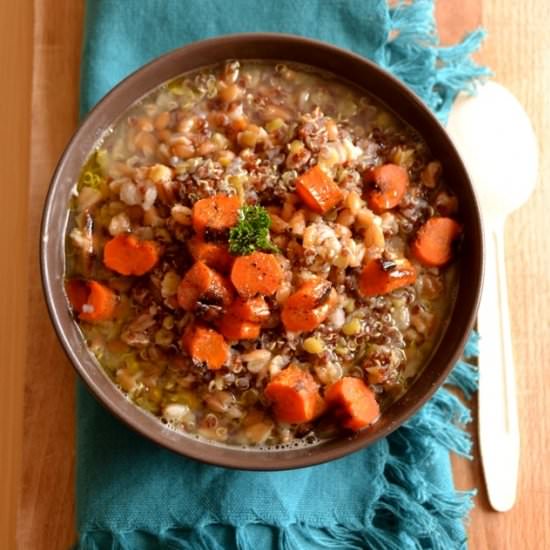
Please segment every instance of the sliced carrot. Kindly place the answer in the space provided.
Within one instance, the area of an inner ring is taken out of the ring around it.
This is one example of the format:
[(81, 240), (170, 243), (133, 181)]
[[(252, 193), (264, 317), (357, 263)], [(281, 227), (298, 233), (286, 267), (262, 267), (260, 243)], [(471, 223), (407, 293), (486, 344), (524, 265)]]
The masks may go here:
[(366, 262), (359, 276), (359, 281), (358, 288), (360, 293), (366, 297), (386, 294), (396, 289), (413, 284), (416, 279), (416, 270), (412, 264), (406, 259), (389, 260), (373, 259)]
[(261, 328), (259, 324), (243, 320), (231, 313), (227, 313), (222, 318), (218, 326), (220, 331), (227, 340), (254, 340), (260, 337)]
[(115, 292), (106, 286), (96, 281), (86, 281), (74, 279), (66, 283), (66, 289), (69, 300), (74, 311), (79, 314), (79, 318), (85, 321), (92, 322), (101, 322), (112, 318), (117, 304), (117, 296)]
[(351, 430), (356, 431), (366, 427), (376, 421), (380, 414), (380, 410), (373, 391), (360, 378), (348, 377), (344, 377), (329, 387), (325, 395), (325, 399), (329, 407), (334, 406), (337, 410), (337, 414), (343, 417), (343, 426)]
[(270, 315), (270, 311), (264, 296), (259, 296), (246, 300), (239, 297), (235, 299), (218, 325), (220, 332), (229, 340), (251, 340), (259, 338), (261, 330), (261, 322), (266, 320)]
[(281, 267), (275, 256), (271, 254), (256, 251), (249, 255), (239, 257), (234, 261), (231, 273), (231, 280), (240, 296), (244, 298), (250, 298), (260, 294), (267, 295), (271, 295), (275, 293), (281, 284), (283, 277), (283, 272)]
[(453, 219), (446, 217), (431, 217), (418, 231), (416, 237), (411, 247), (411, 251), (418, 261), (424, 265), (430, 267), (437, 267), (442, 266), (449, 262), (452, 258), (453, 252), (452, 247), (453, 243), (462, 232), (461, 226)]
[(239, 297), (230, 306), (229, 311), (235, 316), (241, 320), (256, 323), (260, 323), (266, 320), (270, 317), (270, 310), (268, 304), (263, 296), (258, 296), (253, 298), (245, 299)]
[(205, 326), (194, 323), (187, 327), (182, 337), (182, 346), (193, 359), (198, 362), (206, 363), (208, 369), (215, 370), (219, 369), (229, 361), (229, 347), (221, 334), (214, 330)]
[(187, 273), (185, 278), (180, 281), (177, 291), (177, 301), (180, 307), (181, 307), (187, 311), (193, 311), (197, 303), (202, 291), (196, 286), (190, 282), (188, 277), (186, 281)]
[(283, 324), (287, 330), (296, 332), (311, 331), (318, 327), (327, 317), (335, 305), (336, 295), (329, 281), (319, 278), (315, 278), (304, 283), (297, 291), (290, 295), (284, 304), (281, 317)]
[(393, 164), (387, 164), (373, 168), (365, 174), (365, 181), (372, 184), (372, 186), (367, 195), (367, 200), (369, 208), (378, 214), (395, 207), (400, 203), (407, 190), (409, 184), (409, 180), (407, 172), (403, 167)]
[(279, 421), (291, 423), (301, 423), (310, 421), (320, 415), (325, 410), (324, 401), (319, 393), (319, 386), (309, 372), (303, 371), (295, 365), (291, 365), (275, 375), (265, 388), (265, 396), (273, 402), (274, 414)]
[(122, 275), (142, 275), (154, 268), (158, 261), (159, 257), (159, 251), (157, 245), (152, 241), (140, 241), (134, 235), (126, 234), (119, 234), (105, 244), (103, 261), (108, 268)]
[(82, 306), (87, 303), (90, 292), (86, 281), (78, 279), (67, 280), (65, 284), (66, 293), (73, 310), (79, 314), (82, 310)]
[(212, 268), (224, 272), (228, 272), (230, 269), (233, 261), (233, 257), (230, 254), (226, 245), (220, 243), (206, 242), (195, 234), (187, 243), (189, 251), (195, 261), (202, 261)]
[(237, 224), (240, 205), (239, 197), (220, 195), (215, 196), (199, 200), (194, 204), (192, 212), (192, 224), (197, 234), (207, 240), (226, 239), (230, 228)]
[(199, 301), (204, 304), (220, 306), (224, 308), (229, 306), (232, 301), (234, 294), (227, 280), (222, 277), (219, 273), (210, 268), (202, 261), (198, 261), (190, 268), (180, 282), (177, 292), (177, 299), (180, 306), (187, 311), (194, 311)]
[(117, 303), (117, 295), (108, 287), (96, 281), (87, 281), (88, 295), (85, 302), (81, 305), (79, 319), (90, 322), (100, 322), (108, 320), (113, 317)]
[(340, 189), (334, 181), (321, 169), (319, 165), (316, 165), (296, 179), (296, 192), (304, 204), (310, 209), (320, 214), (324, 214), (333, 208), (342, 201), (343, 195)]

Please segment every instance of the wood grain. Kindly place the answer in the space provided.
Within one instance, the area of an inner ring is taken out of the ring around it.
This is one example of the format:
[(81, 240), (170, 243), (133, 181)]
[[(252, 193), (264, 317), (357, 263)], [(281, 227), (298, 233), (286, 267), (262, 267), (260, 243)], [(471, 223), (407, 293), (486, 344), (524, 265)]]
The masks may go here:
[[(454, 460), (455, 477), (459, 486), (464, 488), (479, 487), (479, 492), (469, 528), (470, 548), (477, 550), (550, 549), (550, 441), (550, 393), (545, 390), (550, 380), (544, 369), (550, 362), (550, 306), (550, 241), (544, 239), (550, 228), (546, 212), (550, 204), (550, 102), (545, 98), (550, 85), (550, 35), (545, 28), (550, 18), (550, 8), (547, 0), (526, 0), (520, 4), (511, 0), (464, 0), (460, 3), (441, 0), (436, 3), (441, 37), (451, 43), (480, 23), (488, 29), (489, 37), (478, 59), (492, 68), (498, 80), (510, 88), (526, 107), (533, 121), (541, 146), (541, 174), (537, 190), (529, 202), (508, 221), (506, 237), (507, 260), (522, 431), (522, 453), (517, 505), (510, 513), (500, 514), (489, 511), (478, 456), (474, 462)], [(18, 267), (26, 262), (30, 273), (28, 301), (31, 307), (25, 331), (21, 325), (27, 300), (21, 297), (21, 279), (1, 281), (3, 311), (17, 311), (16, 319), (2, 320), (2, 334), (9, 348), (7, 356), (15, 367), (9, 372), (25, 372), (23, 468), (17, 529), (19, 548), (45, 550), (68, 547), (74, 539), (74, 401), (73, 397), (74, 375), (56, 340), (46, 315), (37, 276), (37, 235), (41, 206), (51, 172), (59, 154), (76, 123), (78, 79), (82, 13), (82, 0), (35, 0), (33, 107), (33, 122), (30, 187), (19, 185), (14, 211), (23, 209), (28, 196), (28, 215), (20, 212), (16, 227), (24, 230), (27, 219), (31, 243)], [(16, 469), (21, 430), (16, 421), (5, 441), (12, 446), (10, 473)], [(9, 419), (17, 419), (20, 396), (17, 377), (9, 380), (12, 398), (8, 407)], [(10, 157), (21, 161), (17, 181), (26, 181), (24, 173), (27, 156), (23, 147), (14, 152), (12, 143), (8, 143)], [(23, 92), (16, 103), (20, 114), (6, 113), (20, 123), (27, 111)], [(14, 345), (29, 333), (26, 364)], [(14, 484), (9, 488), (2, 487), (1, 504), (13, 502)], [(13, 529), (13, 516), (0, 517), (0, 526)], [(13, 10), (22, 10), (19, 16), (32, 17), (22, 9), (25, 2), (12, 2)], [(10, 69), (2, 63), (4, 48), (0, 48), (0, 70), (2, 75)], [(28, 90), (22, 77), (19, 90)], [(31, 68), (28, 51), (23, 61)], [(3, 441), (0, 456), (7, 456)], [(15, 547), (0, 542), (1, 549)], [(3, 47), (7, 36), (0, 32)], [(15, 308), (16, 286), (19, 292)]]
[(15, 536), (16, 502), (21, 466), (23, 368), (25, 364), (25, 332), (27, 284), (27, 205), (29, 165), (30, 108), (32, 65), (32, 4), (25, 2), (11, 2), (2, 7), (0, 19), (0, 80), (3, 84), (0, 88), (0, 160), (3, 197), (1, 204), (0, 227), (0, 256), (1, 260), (0, 283), (0, 346), (2, 352), (2, 398), (0, 402), (0, 548), (15, 548)]
[(550, 380), (548, 365), (550, 361), (550, 242), (547, 237), (550, 226), (547, 213), (550, 203), (550, 104), (545, 96), (550, 85), (550, 37), (546, 29), (550, 16), (550, 4), (543, 0), (529, 0), (520, 4), (509, 0), (482, 0), (481, 5), (481, 22), (488, 30), (489, 36), (479, 58), (495, 72), (495, 79), (508, 87), (520, 100), (530, 115), (540, 146), (540, 172), (537, 189), (527, 204), (509, 218), (506, 230), (506, 249), (513, 341), (519, 404), (521, 439), (520, 472), (517, 505), (509, 512), (501, 514), (490, 511), (482, 483), (479, 457), (471, 464), (459, 466), (457, 478), (462, 486), (478, 486), (480, 490), (470, 528), (470, 544), (473, 549), (495, 548), (536, 550), (550, 548), (550, 423), (548, 412), (550, 399), (547, 389)]
[(45, 550), (68, 548), (75, 539), (74, 496), (74, 411), (75, 375), (57, 340), (50, 324), (39, 281), (38, 249), (41, 209), (55, 164), (77, 124), (78, 112), (78, 86), (83, 5), (80, 0), (35, 2), (33, 94), (32, 98), (33, 128), (31, 146), (29, 205), (28, 215), (30, 238), (28, 263), (31, 277), (28, 296), (30, 314), (27, 321), (26, 333), (33, 336), (28, 339), (28, 355), (25, 374), (23, 465), (18, 520), (18, 544), (21, 549)]

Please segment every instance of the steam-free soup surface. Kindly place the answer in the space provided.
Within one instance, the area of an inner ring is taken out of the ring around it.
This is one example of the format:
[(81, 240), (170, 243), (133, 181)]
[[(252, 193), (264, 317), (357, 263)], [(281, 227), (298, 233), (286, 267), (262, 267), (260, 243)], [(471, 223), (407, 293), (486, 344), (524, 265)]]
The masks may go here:
[(308, 442), (365, 429), (375, 423), (388, 405), (405, 391), (433, 349), (453, 297), (456, 244), (462, 230), (457, 220), (458, 203), (423, 139), (368, 95), (335, 77), (302, 66), (232, 61), (185, 75), (154, 90), (119, 119), (87, 161), (75, 186), (66, 246), (68, 301), (91, 352), (114, 383), (135, 403), (175, 429), (227, 444), (272, 446)]

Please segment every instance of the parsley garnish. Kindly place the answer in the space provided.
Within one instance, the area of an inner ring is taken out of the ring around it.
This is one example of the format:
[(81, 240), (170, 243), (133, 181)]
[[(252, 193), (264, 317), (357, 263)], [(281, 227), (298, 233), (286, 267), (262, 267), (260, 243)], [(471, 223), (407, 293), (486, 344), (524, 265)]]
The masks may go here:
[(248, 255), (257, 250), (261, 250), (269, 252), (278, 252), (278, 248), (270, 241), (269, 229), (271, 225), (271, 220), (267, 211), (262, 206), (242, 206), (239, 211), (239, 220), (236, 226), (230, 229), (229, 236), (229, 250), (232, 255)]

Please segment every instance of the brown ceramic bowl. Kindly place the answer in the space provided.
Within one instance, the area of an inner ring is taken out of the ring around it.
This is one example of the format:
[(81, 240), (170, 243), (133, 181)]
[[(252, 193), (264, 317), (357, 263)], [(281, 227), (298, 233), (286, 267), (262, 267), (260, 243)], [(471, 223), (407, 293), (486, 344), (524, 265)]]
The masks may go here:
[[(65, 150), (52, 179), (44, 210), (41, 237), (41, 263), (44, 291), (53, 323), (63, 347), (79, 374), (96, 397), (114, 414), (141, 434), (178, 453), (212, 464), (243, 469), (276, 470), (309, 466), (338, 458), (365, 447), (395, 430), (422, 406), (443, 382), (460, 355), (474, 321), (482, 278), (482, 238), (480, 216), (472, 186), (459, 156), (441, 125), (415, 95), (393, 77), (362, 57), (324, 43), (294, 36), (271, 34), (242, 34), (201, 41), (171, 52), (143, 67), (123, 81), (101, 100), (82, 123)], [(159, 84), (187, 71), (231, 58), (242, 59), (269, 59), (304, 63), (330, 71), (359, 86), (376, 97), (424, 136), (436, 157), (442, 161), (448, 182), (460, 200), (465, 231), (459, 268), (459, 283), (456, 299), (440, 342), (421, 374), (403, 397), (392, 405), (374, 426), (351, 437), (343, 436), (312, 447), (270, 452), (227, 447), (201, 441), (166, 428), (155, 418), (129, 402), (107, 377), (88, 351), (68, 308), (63, 286), (65, 264), (64, 245), (70, 191), (97, 139), (129, 106)]]

